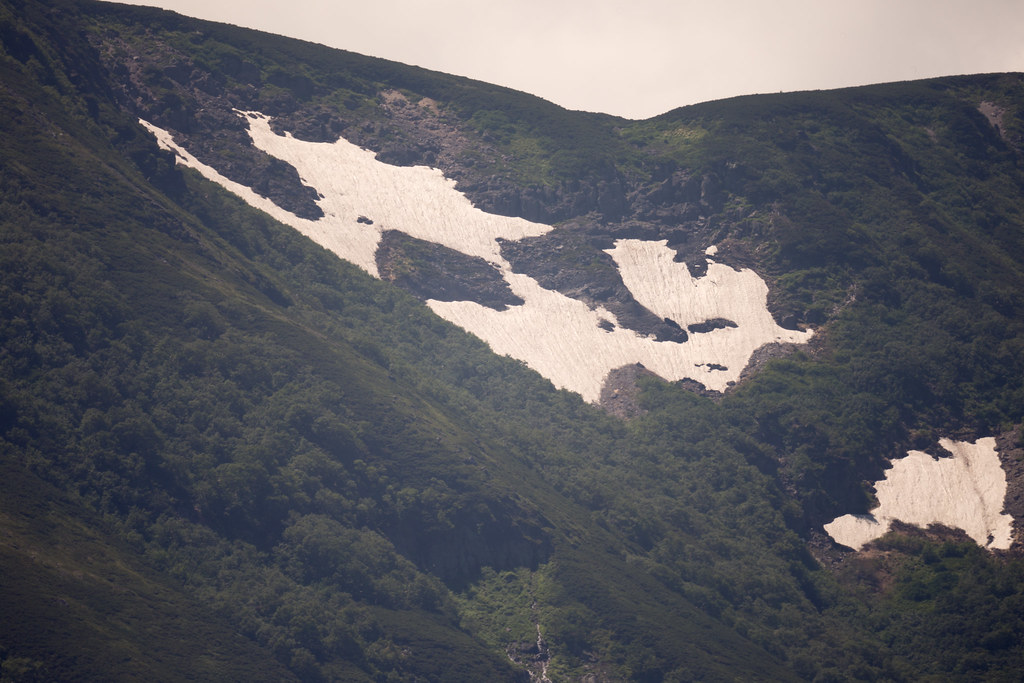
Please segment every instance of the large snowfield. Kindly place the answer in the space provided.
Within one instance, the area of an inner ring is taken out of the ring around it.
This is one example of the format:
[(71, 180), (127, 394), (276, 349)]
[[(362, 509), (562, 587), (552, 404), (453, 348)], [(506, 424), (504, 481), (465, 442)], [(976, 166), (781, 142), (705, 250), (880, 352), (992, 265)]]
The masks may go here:
[(705, 276), (693, 277), (684, 263), (674, 262), (675, 252), (663, 241), (619, 240), (610, 251), (624, 282), (638, 301), (660, 317), (671, 319), (682, 327), (722, 318), (736, 325), (690, 334), (687, 343), (660, 342), (619, 326), (610, 313), (540, 286), (532, 277), (514, 273), (500, 254), (498, 238), (514, 241), (548, 232), (551, 226), (479, 211), (437, 168), (392, 166), (375, 160), (375, 154), (341, 139), (334, 143), (313, 143), (274, 133), (267, 117), (257, 113), (245, 113), (253, 143), (269, 154), (295, 166), (304, 183), (318, 190), (323, 217), (315, 221), (298, 217), (244, 186), (229, 180), (179, 146), (168, 132), (142, 122), (178, 160), (338, 255), (378, 277), (375, 256), (383, 231), (392, 229), (484, 259), (497, 267), (512, 289), (525, 303), (499, 312), (471, 301), (426, 302), (435, 313), (485, 340), (495, 352), (517, 358), (552, 381), (555, 386), (580, 393), (587, 401), (598, 402), (603, 381), (611, 370), (637, 362), (666, 380), (695, 379), (711, 390), (722, 391), (737, 380), (756, 349), (768, 343), (804, 343), (813, 332), (788, 330), (777, 325), (766, 307), (767, 285), (752, 270), (739, 270), (711, 261)]

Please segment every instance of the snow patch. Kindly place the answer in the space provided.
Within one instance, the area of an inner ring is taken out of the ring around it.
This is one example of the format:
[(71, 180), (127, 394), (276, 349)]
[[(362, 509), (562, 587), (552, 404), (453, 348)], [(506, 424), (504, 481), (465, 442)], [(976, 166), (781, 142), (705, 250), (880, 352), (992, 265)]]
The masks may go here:
[(1007, 488), (1006, 476), (1000, 464), (995, 439), (990, 437), (971, 443), (942, 439), (939, 444), (954, 454), (952, 458), (935, 458), (921, 451), (910, 451), (906, 457), (894, 462), (885, 479), (876, 483), (876, 492), (879, 505), (870, 515), (845, 515), (824, 526), (825, 530), (836, 542), (857, 550), (867, 543), (885, 534), (894, 520), (923, 527), (935, 523), (961, 529), (981, 546), (992, 549), (1008, 549), (1012, 542), (1012, 517), (1002, 512)]
[(674, 254), (665, 241), (620, 240), (608, 251), (617, 265), (625, 283), (637, 300), (659, 316), (670, 318), (682, 326), (715, 318), (727, 318), (737, 323), (735, 328), (725, 327), (702, 334), (691, 334), (687, 343), (660, 342), (620, 327), (607, 331), (598, 324), (610, 314), (539, 286), (531, 277), (506, 272), (512, 290), (527, 303), (499, 312), (473, 302), (427, 302), (437, 314), (484, 339), (495, 352), (523, 360), (559, 387), (576, 391), (589, 401), (598, 401), (605, 376), (613, 369), (639, 362), (652, 372), (668, 380), (695, 379), (711, 390), (723, 391), (738, 379), (754, 350), (770, 342), (806, 342), (813, 333), (786, 330), (776, 325), (766, 307), (767, 285), (750, 270), (737, 271), (725, 265), (712, 264), (706, 276), (694, 279), (685, 264), (672, 262)]
[(736, 327), (723, 327), (704, 333), (691, 334), (684, 353), (694, 365), (725, 367), (730, 369), (701, 377), (683, 375), (703, 382), (708, 389), (721, 391), (737, 380), (755, 350), (768, 343), (806, 343), (814, 332), (788, 330), (777, 325), (767, 308), (768, 285), (750, 269), (736, 270), (726, 265), (710, 261), (705, 276), (694, 278), (685, 263), (674, 262), (675, 252), (667, 247), (667, 241), (618, 240), (614, 249), (607, 250), (617, 265), (624, 283), (636, 300), (657, 315), (674, 321), (682, 328), (714, 319), (726, 319), (735, 323)]
[[(249, 113), (250, 134), (255, 145), (269, 154), (293, 165), (306, 183), (316, 188), (323, 197), (318, 203), (331, 223), (339, 227), (350, 226), (362, 215), (374, 221), (368, 232), (376, 232), (378, 237), (384, 230), (398, 230), (416, 238), (438, 243), (471, 256), (476, 256), (498, 265), (503, 264), (497, 239), (513, 240), (546, 234), (552, 227), (523, 219), (486, 213), (474, 207), (467, 197), (455, 189), (455, 181), (445, 178), (440, 170), (424, 166), (402, 167), (385, 164), (376, 160), (374, 153), (341, 139), (332, 144), (304, 142), (289, 135), (279, 136), (271, 129), (268, 117)], [(371, 251), (358, 264), (364, 267), (363, 261), (375, 262)], [(347, 248), (343, 246), (337, 253), (347, 259)]]
[(435, 313), (483, 339), (497, 353), (516, 357), (552, 381), (555, 386), (580, 393), (587, 401), (598, 402), (602, 384), (611, 370), (638, 362), (666, 380), (694, 379), (719, 392), (736, 382), (754, 350), (770, 342), (806, 342), (813, 333), (787, 330), (776, 325), (766, 307), (767, 285), (754, 273), (711, 262), (706, 275), (695, 279), (684, 264), (673, 262), (674, 253), (664, 241), (620, 240), (609, 251), (634, 298), (654, 312), (683, 326), (723, 317), (738, 325), (691, 335), (687, 343), (660, 342), (620, 327), (612, 314), (540, 286), (532, 277), (515, 273), (501, 255), (498, 239), (516, 240), (544, 234), (553, 227), (520, 219), (486, 213), (474, 207), (439, 170), (425, 167), (396, 167), (376, 161), (374, 153), (340, 139), (334, 143), (313, 143), (274, 133), (266, 115), (244, 112), (254, 145), (295, 167), (304, 183), (317, 189), (324, 216), (318, 220), (301, 219), (244, 186), (228, 180), (175, 143), (170, 134), (142, 120), (162, 147), (174, 151), (183, 163), (331, 251), (379, 278), (375, 257), (383, 231), (396, 230), (491, 262), (525, 303), (499, 312), (471, 301), (426, 302)]
[(161, 146), (176, 153), (181, 163), (197, 170), (205, 177), (223, 186), (250, 204), (297, 230), (322, 246), (378, 277), (375, 256), (383, 231), (394, 229), (501, 265), (497, 238), (516, 240), (547, 233), (552, 227), (520, 219), (488, 214), (476, 209), (466, 197), (454, 189), (455, 182), (445, 178), (440, 170), (423, 167), (397, 167), (378, 162), (373, 153), (341, 139), (334, 143), (312, 143), (274, 133), (266, 116), (254, 113), (243, 113), (248, 121), (250, 136), (256, 147), (296, 167), (302, 182), (315, 188), (321, 196), (317, 203), (325, 215), (319, 221), (300, 218), (244, 186), (229, 180), (176, 144), (170, 134), (147, 122), (141, 121), (156, 137)]

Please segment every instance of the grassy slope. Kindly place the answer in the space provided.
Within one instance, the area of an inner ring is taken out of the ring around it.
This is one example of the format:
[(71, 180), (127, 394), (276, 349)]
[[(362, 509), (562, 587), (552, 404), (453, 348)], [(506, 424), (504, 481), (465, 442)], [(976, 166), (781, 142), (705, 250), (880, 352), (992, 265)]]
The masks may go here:
[(293, 674), (272, 659), (271, 653), (239, 635), (229, 621), (213, 613), (145, 563), (106, 524), (58, 490), (16, 466), (9, 454), (3, 461), (3, 491), (0, 514), (0, 571), (4, 575), (0, 596), (5, 614), (0, 631), (0, 665), (10, 680), (221, 680), (243, 677), (247, 680), (280, 681), (293, 680)]

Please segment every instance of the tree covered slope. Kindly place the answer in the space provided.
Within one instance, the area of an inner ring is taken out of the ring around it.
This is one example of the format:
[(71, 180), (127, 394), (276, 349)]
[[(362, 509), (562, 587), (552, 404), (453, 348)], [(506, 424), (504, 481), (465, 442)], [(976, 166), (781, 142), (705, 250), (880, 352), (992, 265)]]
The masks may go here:
[[(96, 3), (0, 2), (0, 564), (0, 676), (5, 680), (735, 680), (1007, 680), (1024, 653), (1024, 561), (1020, 560), (1024, 416), (1024, 78), (1014, 74), (951, 78), (837, 91), (743, 98), (684, 108), (640, 123), (564, 109), (507, 89), (154, 10)], [(424, 304), (440, 290), (517, 306), (460, 253), (402, 233), (388, 236), (377, 256), (382, 282), (175, 162), (138, 120), (152, 121), (200, 160), (299, 217), (318, 219), (318, 194), (292, 166), (253, 147), (235, 110), (261, 110), (278, 130), (308, 141), (351, 140), (392, 165), (435, 165), (482, 210), (548, 224), (545, 234), (501, 243), (500, 258), (547, 289), (612, 313), (624, 328), (674, 343), (704, 332), (674, 328), (631, 293), (607, 252), (620, 240), (664, 241), (697, 276), (713, 260), (763, 277), (773, 318), (787, 330), (816, 330), (810, 345), (762, 352), (736, 385), (722, 394), (628, 369), (600, 406), (587, 402), (437, 316)], [(1015, 519), (1009, 551), (984, 550), (959, 529), (901, 525), (857, 554), (832, 542), (822, 525), (843, 514), (868, 512), (889, 461), (917, 448), (941, 456), (940, 438), (970, 441), (992, 436), (1007, 477), (1006, 511)]]

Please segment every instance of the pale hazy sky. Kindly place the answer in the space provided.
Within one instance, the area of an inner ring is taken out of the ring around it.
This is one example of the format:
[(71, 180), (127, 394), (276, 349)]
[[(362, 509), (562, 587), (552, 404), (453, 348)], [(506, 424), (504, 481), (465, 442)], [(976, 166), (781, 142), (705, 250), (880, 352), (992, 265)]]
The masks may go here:
[(746, 94), (831, 88), (949, 75), (1024, 70), (1024, 0), (532, 0), (130, 0), (174, 10), (182, 14), (249, 27), (498, 84), (535, 94), (570, 109), (604, 112), (632, 118), (646, 118), (683, 105)]

